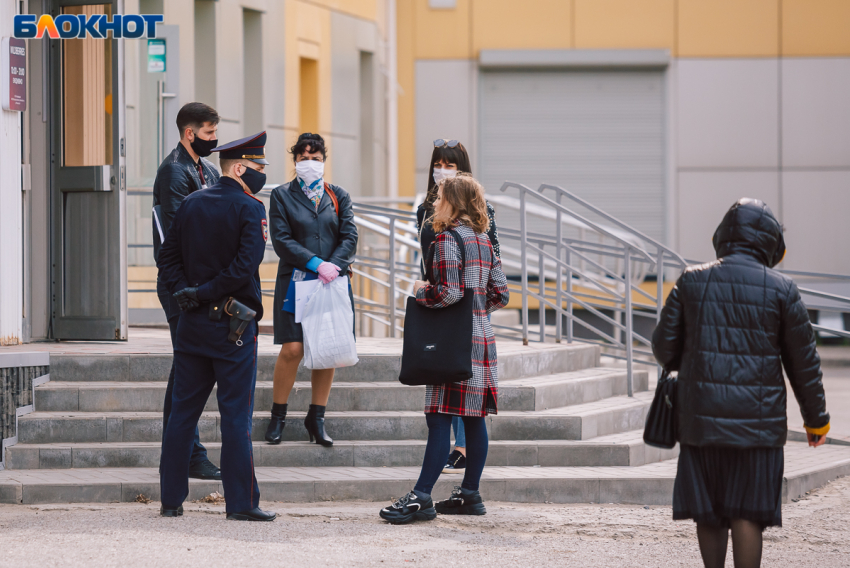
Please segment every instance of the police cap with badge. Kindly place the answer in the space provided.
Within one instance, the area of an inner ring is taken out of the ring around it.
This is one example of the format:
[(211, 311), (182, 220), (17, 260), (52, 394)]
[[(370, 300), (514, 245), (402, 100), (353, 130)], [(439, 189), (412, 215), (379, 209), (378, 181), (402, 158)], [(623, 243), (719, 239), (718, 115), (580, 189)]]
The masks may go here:
[(265, 158), (264, 148), (267, 138), (266, 130), (265, 131), (219, 146), (211, 151), (219, 153), (220, 159), (246, 159), (262, 165), (268, 165), (269, 163)]

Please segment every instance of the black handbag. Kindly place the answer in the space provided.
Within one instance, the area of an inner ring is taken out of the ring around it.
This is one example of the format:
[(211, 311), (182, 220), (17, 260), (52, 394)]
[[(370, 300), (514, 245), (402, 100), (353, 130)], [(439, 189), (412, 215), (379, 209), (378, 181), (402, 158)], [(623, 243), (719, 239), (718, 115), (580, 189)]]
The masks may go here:
[[(472, 351), (474, 290), (465, 288), (463, 298), (458, 302), (444, 308), (430, 308), (419, 305), (414, 296), (407, 299), (404, 329), (403, 350), (399, 380), (403, 384), (412, 386), (435, 385), (464, 381), (472, 378)], [(462, 264), (460, 271), (461, 281), (466, 264), (464, 240), (452, 229), (450, 232), (457, 242), (461, 252)], [(432, 266), (436, 247), (432, 247), (432, 262), (427, 266), (428, 280), (432, 282)]]
[(658, 381), (655, 394), (647, 415), (643, 439), (646, 444), (661, 448), (670, 449), (674, 447), (678, 438), (678, 430), (676, 412), (677, 379), (672, 377), (665, 369)]

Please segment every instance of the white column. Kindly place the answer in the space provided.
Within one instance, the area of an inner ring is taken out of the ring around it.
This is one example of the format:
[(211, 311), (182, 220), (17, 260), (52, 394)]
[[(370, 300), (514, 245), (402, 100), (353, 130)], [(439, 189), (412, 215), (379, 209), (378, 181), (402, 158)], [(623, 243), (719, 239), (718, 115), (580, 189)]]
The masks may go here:
[[(23, 301), (22, 288), (22, 212), (21, 177), (21, 113), (9, 111), (0, 110), (0, 345), (13, 345), (21, 342)], [(17, 12), (18, 2), (14, 0), (0, 0), (0, 37), (11, 37), (13, 33), (13, 19)], [(8, 57), (8, 53), (1, 56)]]

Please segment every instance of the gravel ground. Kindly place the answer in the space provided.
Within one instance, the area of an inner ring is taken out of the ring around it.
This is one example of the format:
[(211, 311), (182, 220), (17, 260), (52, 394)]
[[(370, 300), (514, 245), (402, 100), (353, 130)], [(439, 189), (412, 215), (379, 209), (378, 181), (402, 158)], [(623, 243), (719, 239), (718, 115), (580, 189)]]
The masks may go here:
[[(388, 566), (497, 566), (501, 568), (539, 566), (621, 567), (626, 566), (701, 566), (693, 522), (673, 522), (668, 507), (489, 503), (486, 517), (444, 517), (407, 526), (392, 526), (378, 519), (377, 511), (384, 504), (348, 502), (301, 505), (264, 502), (263, 507), (280, 513), (274, 523), (225, 522), (222, 506), (193, 503), (182, 519), (161, 519), (156, 502), (147, 504), (18, 506), (0, 504), (0, 566), (16, 567), (87, 566), (203, 566), (207, 568), (241, 566), (329, 567)], [(850, 565), (850, 477), (840, 479), (783, 509), (784, 528), (767, 530), (763, 565), (773, 567), (845, 567)], [(726, 566), (732, 566), (730, 552)]]

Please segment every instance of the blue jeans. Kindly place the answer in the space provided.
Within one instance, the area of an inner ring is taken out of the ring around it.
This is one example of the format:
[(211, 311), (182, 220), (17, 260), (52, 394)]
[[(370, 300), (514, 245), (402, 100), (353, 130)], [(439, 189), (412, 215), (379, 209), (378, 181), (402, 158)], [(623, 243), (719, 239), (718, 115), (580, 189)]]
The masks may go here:
[(455, 448), (466, 448), (466, 440), (463, 420), (458, 416), (453, 416), (452, 421), (452, 428), (454, 432), (455, 438)]
[[(425, 455), (420, 475), (414, 489), (422, 493), (430, 494), (446, 463), (446, 458), (449, 453), (452, 415), (439, 413), (426, 413), (426, 420), (429, 432)], [(465, 489), (473, 491), (479, 489), (480, 480), (486, 461), (489, 443), (485, 417), (470, 417), (466, 416), (462, 418), (469, 441), (465, 474), (461, 486)]]

